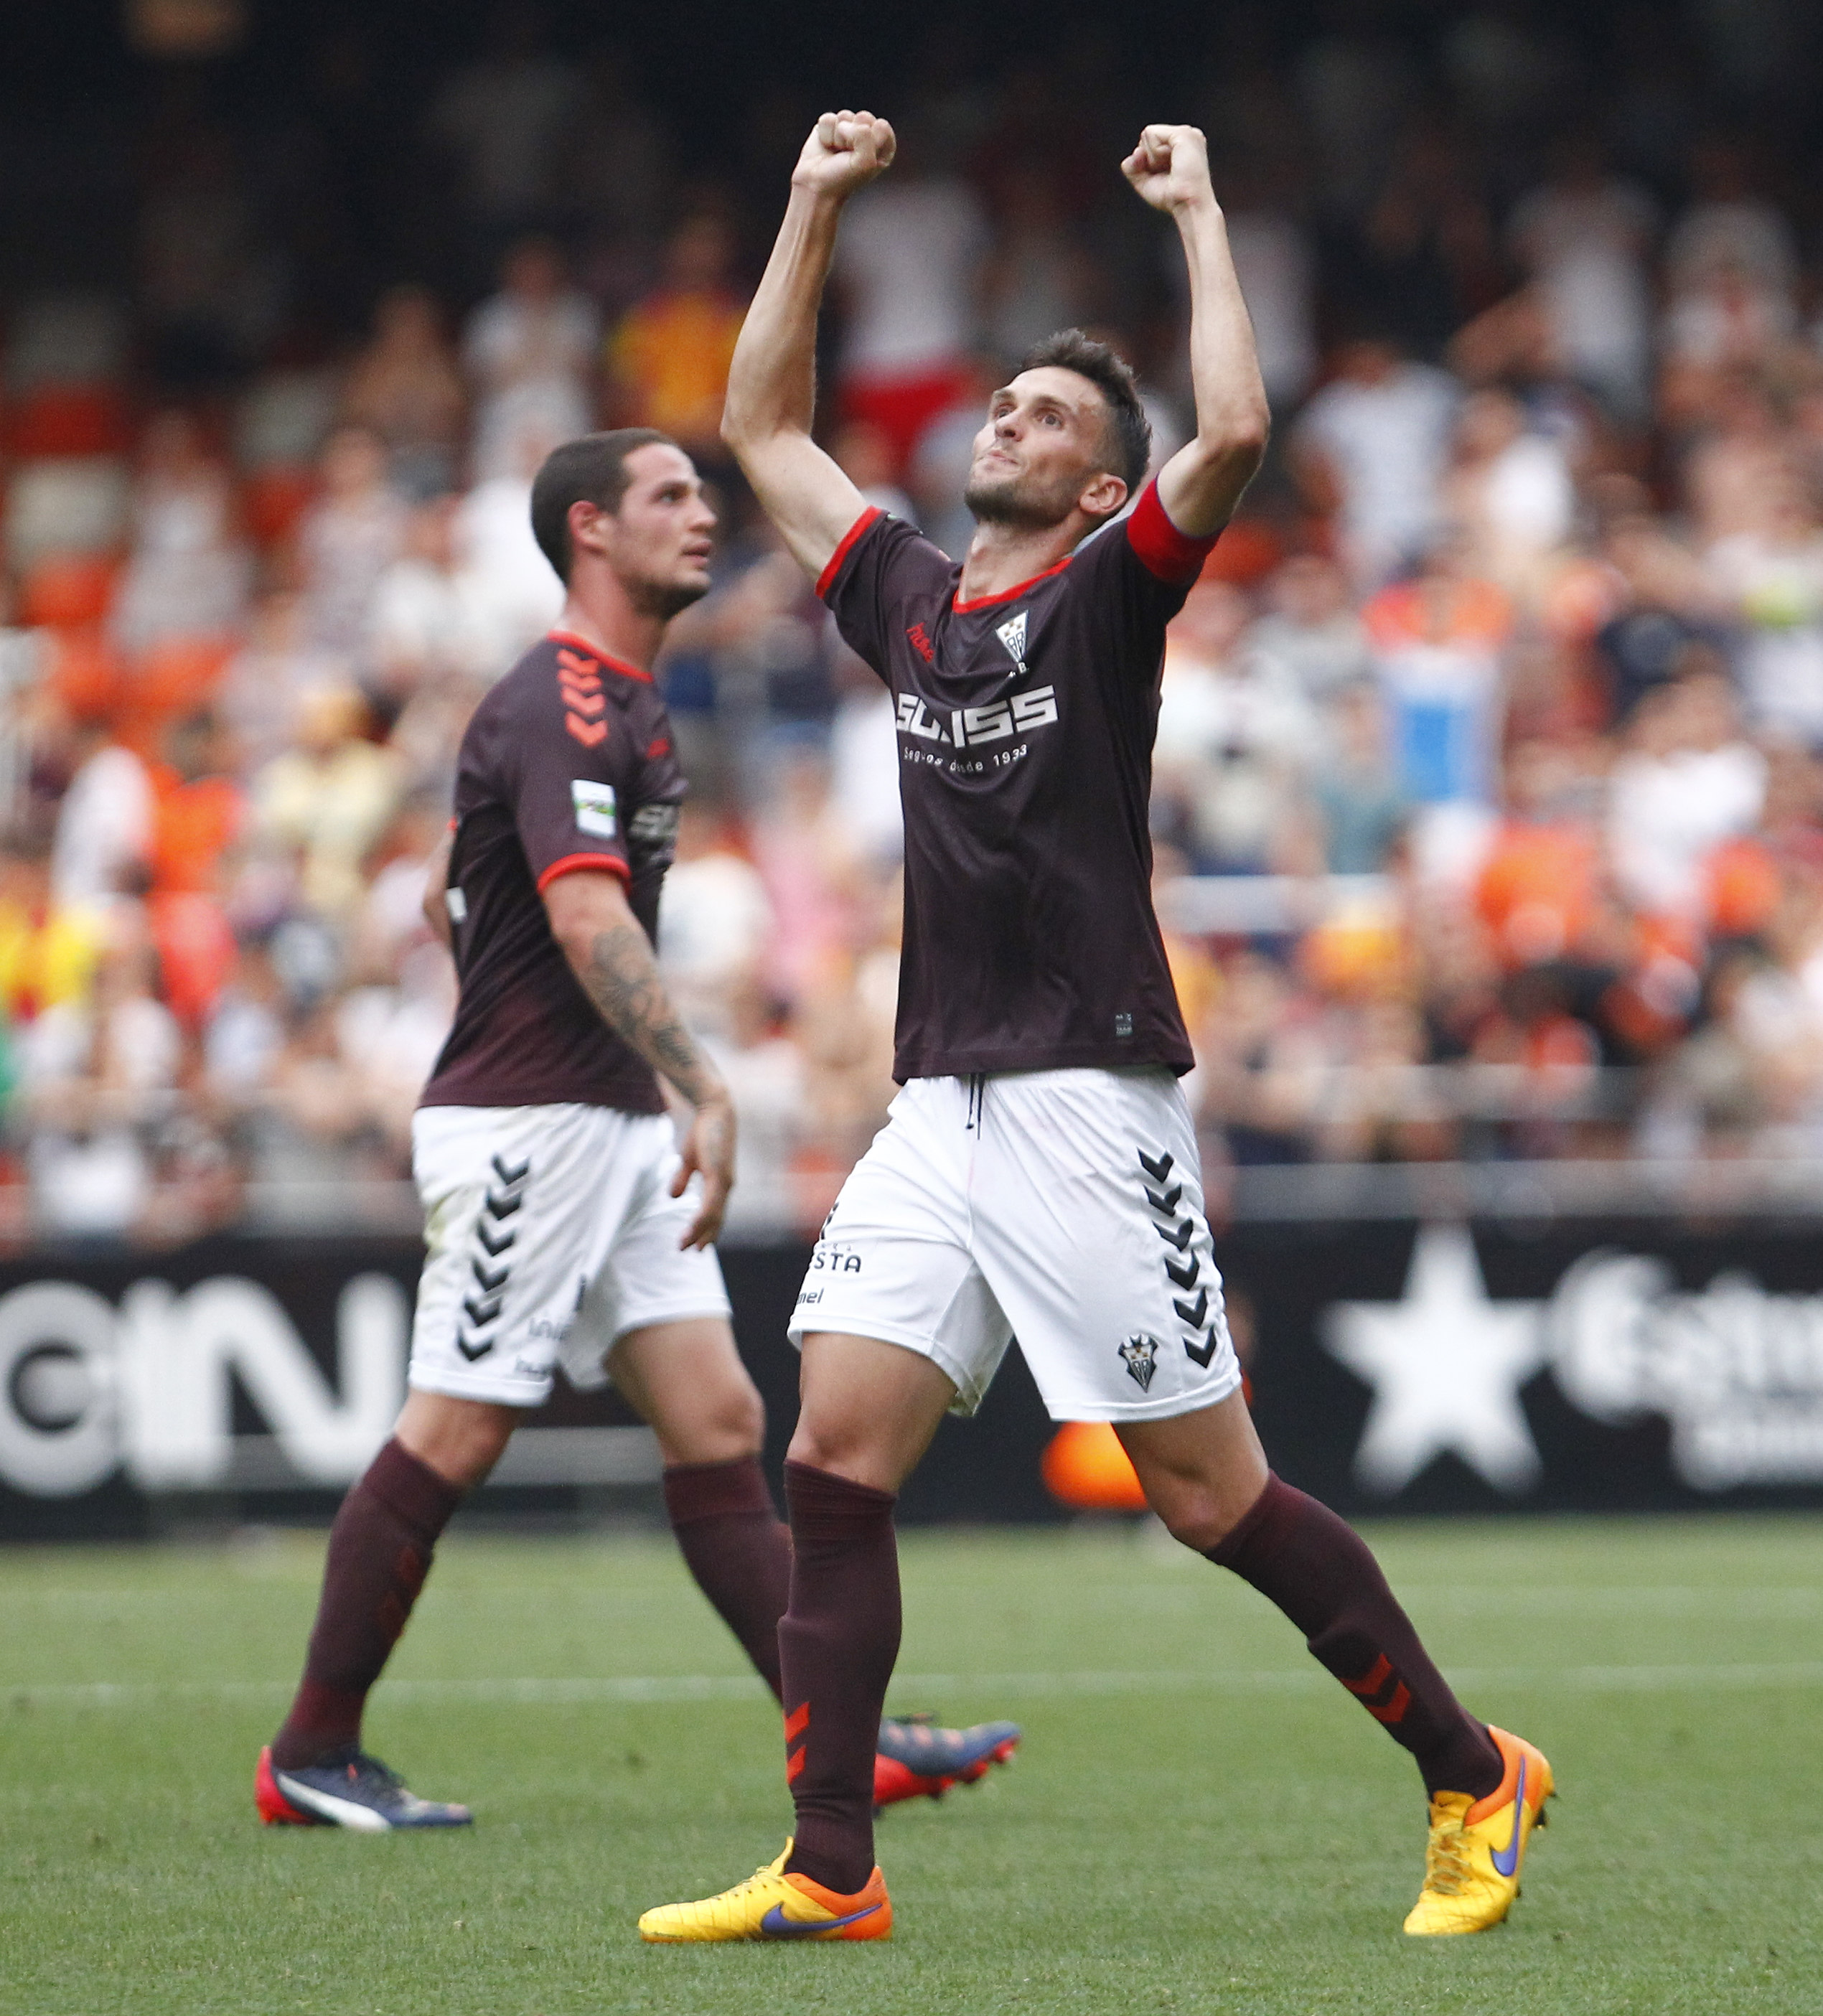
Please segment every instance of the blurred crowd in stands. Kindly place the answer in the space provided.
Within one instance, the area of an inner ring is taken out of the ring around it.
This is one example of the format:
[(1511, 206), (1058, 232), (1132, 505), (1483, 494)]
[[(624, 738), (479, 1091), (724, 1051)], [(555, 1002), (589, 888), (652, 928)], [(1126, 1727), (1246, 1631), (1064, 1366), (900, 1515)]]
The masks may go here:
[[(7, 1113), (0, 1238), (36, 1229), (174, 1238), (236, 1218), (256, 1193), (405, 1174), (411, 1109), (450, 1015), (452, 971), (420, 910), (463, 725), (477, 697), (554, 617), (561, 592), (528, 531), (529, 477), (553, 445), (598, 423), (661, 427), (697, 454), (723, 514), (715, 592), (676, 623), (661, 673), (693, 791), (664, 905), (663, 961), (734, 1086), (744, 1130), (733, 1229), (753, 1237), (813, 1226), (888, 1101), (898, 924), (897, 754), (891, 703), (841, 642), (728, 465), (715, 432), (728, 358), (811, 106), (762, 92), (733, 160), (694, 152), (614, 53), (564, 54), (532, 9), (507, 9), (366, 182), (323, 112), (318, 143), (272, 153), (178, 92), (152, 117), (136, 183), (135, 270), (108, 290), (21, 290), (0, 327), (1, 1024)], [(1276, 41), (1266, 15), (1224, 16), (1198, 87), (1159, 110), (1205, 125), (1277, 419), (1272, 459), (1172, 631), (1160, 715), (1154, 813), (1162, 915), (1200, 1063), (1192, 1085), (1212, 1168), (1312, 1160), (1823, 1155), (1823, 278), (1805, 10), (1779, 0), (1616, 13), (1585, 40), (1495, 1), (1405, 33), (1395, 10), (1333, 9), (1320, 33)], [(1069, 323), (1108, 336), (1140, 370), (1162, 459), (1191, 430), (1181, 256), (1115, 170), (1147, 110), (1093, 34), (1000, 68), (971, 59), (958, 31), (907, 72), (899, 165), (844, 222), (819, 424), (866, 495), (962, 554), (962, 481), (986, 395), (1029, 344)], [(331, 110), (364, 135), (356, 49)]]

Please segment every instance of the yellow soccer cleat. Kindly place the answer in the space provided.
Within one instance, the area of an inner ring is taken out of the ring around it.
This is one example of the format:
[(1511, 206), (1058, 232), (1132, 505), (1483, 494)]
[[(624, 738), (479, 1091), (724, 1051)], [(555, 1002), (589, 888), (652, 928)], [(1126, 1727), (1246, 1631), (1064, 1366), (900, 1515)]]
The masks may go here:
[(881, 1870), (876, 1866), (863, 1889), (850, 1895), (834, 1892), (802, 1874), (784, 1872), (793, 1843), (789, 1838), (777, 1859), (750, 1877), (712, 1899), (654, 1908), (642, 1915), (637, 1925), (642, 1938), (650, 1942), (711, 1942), (730, 1941), (858, 1940), (889, 1938), (893, 1911)]
[(1489, 1733), (1505, 1762), (1504, 1776), (1497, 1790), (1479, 1802), (1462, 1793), (1440, 1791), (1432, 1797), (1425, 1881), (1418, 1900), (1403, 1924), (1406, 1933), (1418, 1935), (1454, 1935), (1481, 1931), (1504, 1921), (1519, 1891), (1521, 1869), (1532, 1829), (1546, 1824), (1544, 1802), (1555, 1792), (1551, 1764), (1536, 1747), (1491, 1726)]

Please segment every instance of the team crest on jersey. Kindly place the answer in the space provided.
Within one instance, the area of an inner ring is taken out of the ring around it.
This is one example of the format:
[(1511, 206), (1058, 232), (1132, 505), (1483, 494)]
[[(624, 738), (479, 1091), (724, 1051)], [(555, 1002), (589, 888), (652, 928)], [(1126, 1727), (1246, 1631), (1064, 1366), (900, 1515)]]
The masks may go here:
[(1144, 1393), (1148, 1390), (1155, 1371), (1157, 1355), (1159, 1347), (1158, 1341), (1147, 1334), (1137, 1334), (1129, 1337), (1119, 1346), (1119, 1354), (1125, 1363), (1128, 1373)]
[(1026, 670), (1025, 660), (1027, 643), (1029, 610), (1023, 610), (997, 628), (995, 633), (1022, 675)]

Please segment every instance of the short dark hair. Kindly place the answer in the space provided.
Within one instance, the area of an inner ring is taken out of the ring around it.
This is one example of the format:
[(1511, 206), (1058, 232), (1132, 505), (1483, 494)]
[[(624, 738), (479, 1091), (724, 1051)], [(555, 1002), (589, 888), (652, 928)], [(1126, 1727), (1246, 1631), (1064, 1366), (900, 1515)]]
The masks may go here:
[(671, 437), (654, 428), (630, 427), (591, 434), (561, 445), (548, 455), (533, 481), (530, 511), (531, 526), (539, 545), (561, 581), (567, 586), (573, 559), (567, 513), (573, 503), (585, 501), (612, 513), (618, 511), (631, 481), (626, 466), (627, 458), (639, 448), (654, 445), (676, 445)]
[(1045, 366), (1068, 369), (1090, 380), (1101, 393), (1109, 410), (1108, 450), (1109, 470), (1125, 481), (1130, 495), (1137, 492), (1151, 458), (1151, 433), (1132, 369), (1113, 348), (1075, 327), (1057, 332), (1033, 347), (1019, 362), (1020, 373)]

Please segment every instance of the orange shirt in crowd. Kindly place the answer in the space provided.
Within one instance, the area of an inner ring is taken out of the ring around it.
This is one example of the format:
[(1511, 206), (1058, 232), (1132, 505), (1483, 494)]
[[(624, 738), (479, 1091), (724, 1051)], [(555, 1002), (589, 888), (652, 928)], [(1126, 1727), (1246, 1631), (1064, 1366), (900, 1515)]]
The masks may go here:
[(1594, 917), (1600, 866), (1599, 847), (1593, 833), (1575, 824), (1511, 822), (1499, 828), (1475, 886), (1475, 906), (1504, 963), (1513, 969), (1564, 957), (1576, 946)]
[(721, 291), (665, 290), (648, 297), (628, 312), (610, 341), (607, 362), (628, 398), (627, 423), (655, 427), (686, 443), (712, 441), (717, 438), (733, 349), (745, 311), (737, 298)]
[(222, 858), (239, 835), (245, 815), (244, 799), (238, 785), (224, 776), (208, 776), (181, 783), (168, 772), (159, 779), (155, 801), (150, 862), (153, 887), (160, 893), (211, 893), (218, 888)]

